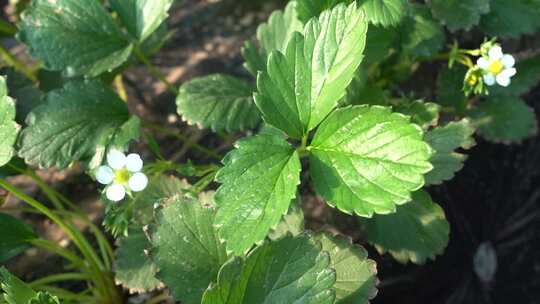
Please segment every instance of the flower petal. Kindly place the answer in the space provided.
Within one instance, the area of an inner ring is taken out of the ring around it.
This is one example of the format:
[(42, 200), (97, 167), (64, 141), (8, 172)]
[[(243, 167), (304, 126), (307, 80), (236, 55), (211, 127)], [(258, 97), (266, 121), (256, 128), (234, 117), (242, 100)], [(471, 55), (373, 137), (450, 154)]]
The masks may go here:
[(478, 58), (477, 62), (477, 66), (481, 68), (482, 69), (487, 69), (489, 66), (489, 62), (486, 58), (482, 57), (481, 57), (479, 58)]
[(131, 190), (135, 192), (137, 192), (141, 191), (145, 189), (148, 183), (148, 179), (146, 175), (142, 173), (138, 172), (133, 175), (129, 180), (128, 185)]
[(125, 154), (120, 151), (116, 150), (110, 150), (107, 155), (107, 162), (112, 169), (116, 169), (116, 170), (120, 169), (124, 167), (126, 163), (126, 158)]
[(496, 77), (496, 81), (500, 86), (507, 87), (510, 83), (510, 77), (507, 77), (507, 76), (501, 73)]
[(108, 166), (100, 166), (96, 171), (96, 180), (100, 183), (106, 185), (110, 184), (113, 181), (114, 177), (114, 173), (112, 169)]
[(117, 184), (114, 184), (106, 188), (106, 195), (107, 199), (116, 202), (120, 201), (125, 198), (126, 192), (125, 188), (121, 185)]
[(483, 77), (484, 83), (489, 86), (491, 86), (495, 84), (495, 78), (493, 74), (489, 73), (490, 74), (485, 74)]
[(506, 68), (508, 69), (504, 69), (500, 74), (504, 75), (504, 77), (508, 77), (509, 78), (515, 75), (517, 71), (516, 70), (515, 68)]
[(501, 58), (502, 62), (506, 69), (507, 68), (512, 68), (515, 64), (515, 59), (512, 55), (506, 54)]
[(143, 161), (139, 155), (140, 154), (132, 153), (128, 155), (127, 156), (126, 161), (126, 165), (127, 169), (131, 172), (138, 172), (142, 170), (143, 166)]
[(488, 55), (491, 61), (492, 60), (498, 60), (502, 58), (503, 56), (502, 48), (500, 46), (496, 45), (489, 50)]

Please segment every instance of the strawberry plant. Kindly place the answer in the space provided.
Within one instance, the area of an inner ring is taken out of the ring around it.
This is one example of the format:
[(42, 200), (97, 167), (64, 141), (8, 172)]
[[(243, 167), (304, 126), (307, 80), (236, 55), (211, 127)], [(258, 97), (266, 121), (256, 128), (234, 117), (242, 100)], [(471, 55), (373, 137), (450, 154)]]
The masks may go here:
[[(247, 40), (242, 51), (246, 73), (241, 77), (223, 74), (204, 75), (175, 86), (152, 63), (151, 56), (157, 53), (171, 35), (166, 22), (173, 0), (30, 0), (16, 25), (0, 23), (0, 31), (9, 37), (15, 35), (37, 64), (28, 64), (2, 47), (3, 65), (0, 81), (0, 186), (28, 206), (11, 208), (44, 216), (60, 227), (73, 246), (66, 247), (39, 236), (31, 226), (7, 212), (0, 213), (0, 226), (12, 233), (0, 233), (0, 261), (6, 261), (34, 246), (64, 258), (67, 271), (24, 283), (5, 269), (0, 269), (0, 280), (6, 303), (125, 303), (129, 293), (150, 296), (146, 303), (159, 303), (171, 298), (182, 303), (368, 303), (378, 294), (377, 266), (363, 246), (367, 243), (401, 263), (423, 264), (443, 253), (449, 241), (450, 225), (441, 206), (431, 196), (428, 189), (450, 180), (462, 169), (477, 136), (496, 143), (518, 143), (536, 133), (536, 117), (521, 97), (540, 81), (539, 55), (529, 52), (512, 55), (506, 50), (505, 39), (537, 33), (540, 3), (533, 1), (468, 0), (464, 1), (350, 0), (290, 1), (283, 10), (275, 10), (256, 30), (256, 40)], [(189, 125), (211, 130), (222, 143), (235, 141), (225, 156), (134, 112), (124, 85), (127, 68), (139, 63), (175, 97), (177, 114)], [(38, 172), (48, 170), (84, 172), (96, 183), (104, 207), (103, 230), (93, 222), (79, 205), (46, 182)], [(363, 238), (354, 240), (345, 234), (313, 228), (304, 214), (306, 193), (320, 197), (329, 208), (352, 219)], [(188, 150), (205, 155), (196, 161), (167, 159), (156, 136), (166, 133), (185, 143)], [(16, 183), (15, 175), (28, 176), (44, 194), (41, 198), (28, 195)], [(56, 283), (81, 282), (85, 290), (76, 292)], [(439, 76), (423, 80), (424, 66)], [(150, 152), (136, 151), (135, 142), (144, 142)], [(466, 37), (464, 31), (473, 31), (482, 39)], [(76, 226), (82, 220), (89, 233)]]

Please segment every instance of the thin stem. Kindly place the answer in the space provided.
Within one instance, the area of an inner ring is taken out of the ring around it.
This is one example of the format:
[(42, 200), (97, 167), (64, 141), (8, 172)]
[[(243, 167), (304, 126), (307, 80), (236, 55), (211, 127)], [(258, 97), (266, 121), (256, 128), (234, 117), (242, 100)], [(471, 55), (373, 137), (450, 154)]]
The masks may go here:
[(167, 294), (161, 294), (152, 298), (145, 302), (145, 304), (157, 304), (163, 301), (165, 301), (171, 299), (171, 296)]
[(70, 250), (62, 247), (55, 243), (45, 239), (34, 239), (29, 241), (30, 244), (34, 246), (42, 249), (56, 254), (64, 258), (69, 261), (74, 265), (82, 270), (84, 270), (88, 268), (84, 261), (78, 256)]
[(29, 283), (30, 287), (35, 288), (36, 286), (45, 285), (53, 283), (68, 281), (85, 281), (89, 279), (89, 277), (87, 274), (76, 272), (72, 272), (74, 273), (67, 273), (55, 274), (44, 277), (33, 281)]
[(50, 286), (45, 285), (41, 286), (38, 286), (36, 289), (43, 291), (47, 291), (62, 299), (70, 301), (77, 301), (77, 303), (85, 302), (90, 303), (95, 303), (95, 299), (91, 296), (90, 295), (86, 295), (85, 292), (81, 293), (74, 293), (70, 291), (61, 288)]
[(191, 146), (196, 150), (203, 153), (209, 157), (211, 157), (220, 160), (222, 159), (222, 156), (215, 152), (192, 141), (187, 137), (183, 135), (176, 130), (171, 129), (155, 124), (148, 122), (143, 122), (143, 126), (147, 128), (176, 138), (187, 145)]
[(135, 55), (137, 59), (143, 63), (149, 70), (149, 71), (153, 76), (157, 78), (166, 86), (169, 91), (175, 95), (179, 94), (178, 93), (178, 89), (175, 86), (171, 84), (161, 72), (159, 69), (157, 69), (140, 49), (138, 46), (135, 46), (133, 50)]
[(0, 44), (0, 56), (3, 60), (7, 62), (7, 64), (13, 67), (20, 72), (26, 76), (26, 77), (34, 82), (37, 82), (38, 80), (37, 78), (31, 70), (26, 67), (26, 65), (19, 60), (14, 56), (6, 49), (2, 46)]

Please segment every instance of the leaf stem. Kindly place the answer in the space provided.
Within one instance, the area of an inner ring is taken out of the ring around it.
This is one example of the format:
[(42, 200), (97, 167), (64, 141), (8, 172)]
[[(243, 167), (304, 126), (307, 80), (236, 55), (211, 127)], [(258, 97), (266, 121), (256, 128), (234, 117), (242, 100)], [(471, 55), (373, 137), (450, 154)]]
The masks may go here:
[(14, 56), (6, 49), (2, 46), (0, 44), (0, 56), (3, 60), (7, 62), (7, 64), (11, 66), (26, 76), (26, 77), (34, 82), (37, 82), (38, 80), (33, 71), (26, 67), (26, 65), (19, 60)]
[(33, 288), (37, 287), (35, 286), (46, 285), (52, 283), (67, 281), (84, 281), (88, 279), (89, 279), (88, 275), (83, 273), (75, 272), (71, 273), (67, 273), (55, 274), (40, 278), (29, 283), (28, 285)]
[(157, 78), (166, 86), (169, 91), (175, 95), (178, 95), (178, 90), (175, 86), (171, 84), (161, 72), (159, 69), (157, 69), (140, 49), (139, 46), (135, 46), (133, 50), (135, 55), (137, 59), (143, 63), (149, 70), (149, 71), (153, 76)]

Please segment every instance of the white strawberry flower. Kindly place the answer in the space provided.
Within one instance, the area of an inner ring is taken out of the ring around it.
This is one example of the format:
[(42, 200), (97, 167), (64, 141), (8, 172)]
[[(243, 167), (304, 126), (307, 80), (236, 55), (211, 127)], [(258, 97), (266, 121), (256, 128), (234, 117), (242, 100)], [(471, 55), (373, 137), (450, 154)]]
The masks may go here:
[(107, 165), (103, 165), (98, 168), (95, 175), (98, 182), (107, 186), (105, 190), (106, 197), (110, 200), (116, 202), (123, 200), (127, 193), (143, 191), (145, 189), (148, 183), (148, 177), (141, 171), (143, 167), (143, 162), (139, 154), (133, 153), (126, 155), (120, 151), (116, 150), (111, 150), (107, 155)]
[(485, 85), (491, 86), (496, 83), (506, 88), (511, 82), (510, 78), (516, 74), (516, 69), (514, 68), (515, 60), (513, 56), (508, 54), (503, 54), (501, 47), (498, 45), (494, 45), (489, 50), (486, 56), (480, 57), (477, 61), (477, 66), (481, 68), (484, 72), (483, 78)]

